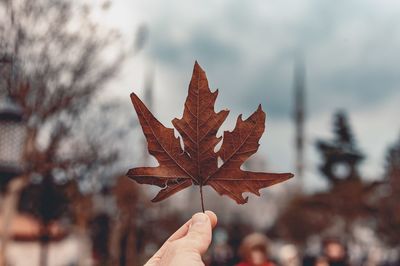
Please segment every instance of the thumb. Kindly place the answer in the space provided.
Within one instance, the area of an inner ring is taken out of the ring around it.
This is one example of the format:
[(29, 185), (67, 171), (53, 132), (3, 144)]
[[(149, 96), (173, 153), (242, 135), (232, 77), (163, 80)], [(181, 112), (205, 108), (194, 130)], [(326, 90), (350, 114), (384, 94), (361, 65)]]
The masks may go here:
[(212, 228), (211, 224), (210, 219), (207, 214), (201, 213), (196, 213), (192, 218), (192, 222), (190, 226), (187, 234), (184, 238), (184, 242), (191, 248), (200, 254), (204, 254), (211, 242), (212, 236)]

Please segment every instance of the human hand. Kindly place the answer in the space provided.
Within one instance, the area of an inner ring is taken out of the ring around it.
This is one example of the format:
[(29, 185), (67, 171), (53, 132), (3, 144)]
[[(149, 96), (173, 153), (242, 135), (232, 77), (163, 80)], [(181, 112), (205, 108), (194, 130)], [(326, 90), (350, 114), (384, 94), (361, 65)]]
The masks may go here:
[(217, 223), (217, 218), (215, 214), (209, 210), (204, 213), (197, 213), (171, 236), (144, 266), (171, 266), (169, 265), (178, 266), (205, 266), (200, 256), (205, 253), (211, 243), (212, 235), (212, 228), (214, 228)]

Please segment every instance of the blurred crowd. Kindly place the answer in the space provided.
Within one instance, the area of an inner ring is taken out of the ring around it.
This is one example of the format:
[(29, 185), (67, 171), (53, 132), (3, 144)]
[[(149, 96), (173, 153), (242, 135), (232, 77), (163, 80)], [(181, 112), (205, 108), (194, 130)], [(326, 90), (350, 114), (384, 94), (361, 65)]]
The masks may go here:
[(398, 257), (389, 257), (383, 258), (377, 249), (369, 253), (365, 253), (356, 258), (351, 256), (348, 246), (338, 238), (331, 237), (321, 240), (318, 248), (312, 252), (303, 251), (299, 248), (292, 244), (276, 245), (264, 234), (260, 233), (251, 233), (243, 238), (236, 252), (233, 247), (220, 236), (221, 233), (217, 231), (216, 239), (210, 252), (207, 258), (208, 265), (213, 266), (231, 265), (240, 266), (340, 266), (395, 266), (400, 265), (400, 261)]

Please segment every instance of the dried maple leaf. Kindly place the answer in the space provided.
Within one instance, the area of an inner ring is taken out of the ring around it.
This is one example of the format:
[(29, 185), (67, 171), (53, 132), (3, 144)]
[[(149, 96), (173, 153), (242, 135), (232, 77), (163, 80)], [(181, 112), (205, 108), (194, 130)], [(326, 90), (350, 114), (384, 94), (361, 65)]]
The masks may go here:
[[(229, 113), (227, 109), (215, 114), (214, 105), (219, 91), (210, 92), (206, 75), (196, 61), (184, 109), (183, 117), (179, 119), (174, 119), (172, 123), (183, 139), (184, 149), (182, 148), (179, 137), (174, 137), (174, 129), (166, 127), (159, 122), (136, 95), (132, 93), (131, 98), (147, 141), (149, 153), (155, 157), (160, 165), (156, 167), (141, 167), (130, 169), (126, 175), (141, 184), (157, 185), (162, 188), (152, 201), (155, 202), (160, 201), (192, 185), (199, 185), (203, 211), (204, 209), (202, 187), (208, 184), (220, 194), (229, 196), (239, 204), (247, 203), (248, 198), (243, 198), (242, 193), (249, 192), (259, 195), (260, 189), (282, 182), (294, 176), (290, 173), (266, 173), (245, 171), (240, 169), (241, 165), (252, 155), (258, 151), (259, 141), (265, 129), (265, 115), (260, 106), (251, 116), (244, 120), (239, 116), (233, 132), (225, 131), (223, 135), (223, 142), (218, 152), (213, 151), (222, 138), (215, 135)], [(222, 165), (218, 168), (218, 157), (222, 159)]]

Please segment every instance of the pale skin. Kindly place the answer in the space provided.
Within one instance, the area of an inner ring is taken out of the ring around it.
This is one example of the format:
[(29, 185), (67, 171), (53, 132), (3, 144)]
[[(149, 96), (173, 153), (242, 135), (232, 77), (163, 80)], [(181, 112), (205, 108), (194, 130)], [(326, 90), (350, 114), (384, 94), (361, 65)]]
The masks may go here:
[(144, 266), (167, 266), (171, 265), (178, 266), (204, 266), (201, 256), (206, 252), (211, 242), (212, 236), (212, 230), (217, 223), (217, 218), (215, 214), (209, 210), (204, 213), (197, 213), (171, 236)]

